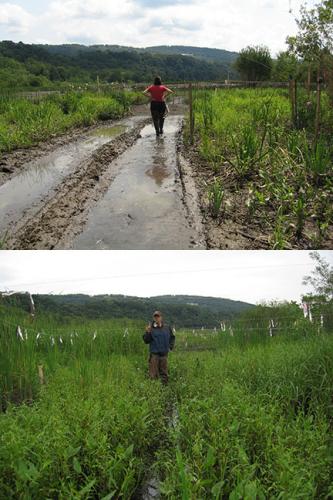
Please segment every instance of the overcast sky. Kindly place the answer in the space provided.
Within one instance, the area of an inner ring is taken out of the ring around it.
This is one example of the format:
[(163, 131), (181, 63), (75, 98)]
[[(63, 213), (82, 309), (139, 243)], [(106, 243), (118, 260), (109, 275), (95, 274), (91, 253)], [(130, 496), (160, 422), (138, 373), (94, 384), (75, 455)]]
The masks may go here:
[[(59, 293), (120, 294), (146, 297), (165, 294), (187, 294), (220, 297), (256, 303), (265, 300), (299, 300), (301, 295), (310, 290), (302, 285), (302, 278), (315, 267), (307, 251), (120, 251), (72, 251), (0, 251), (0, 290), (30, 291), (32, 293)], [(333, 265), (333, 251), (324, 251), (320, 254)]]
[[(302, 0), (157, 0), (22, 0), (4, 1), (0, 0), (0, 39), (7, 39), (29, 43), (82, 43), (87, 45), (96, 43), (128, 45), (140, 47), (163, 44), (172, 45), (178, 44), (217, 48), (238, 51), (247, 45), (265, 44), (272, 50), (273, 56), (280, 50), (285, 50), (285, 38), (297, 32), (294, 17), (298, 13)], [(315, 4), (317, 0), (307, 0), (309, 8)], [(290, 3), (294, 13), (288, 12)]]

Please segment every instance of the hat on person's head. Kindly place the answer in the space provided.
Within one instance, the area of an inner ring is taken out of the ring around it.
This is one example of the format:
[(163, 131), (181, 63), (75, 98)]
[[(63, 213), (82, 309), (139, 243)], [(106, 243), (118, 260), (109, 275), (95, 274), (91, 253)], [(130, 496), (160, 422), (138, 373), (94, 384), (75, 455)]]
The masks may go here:
[(162, 316), (160, 311), (156, 311), (153, 313), (153, 317), (158, 316)]

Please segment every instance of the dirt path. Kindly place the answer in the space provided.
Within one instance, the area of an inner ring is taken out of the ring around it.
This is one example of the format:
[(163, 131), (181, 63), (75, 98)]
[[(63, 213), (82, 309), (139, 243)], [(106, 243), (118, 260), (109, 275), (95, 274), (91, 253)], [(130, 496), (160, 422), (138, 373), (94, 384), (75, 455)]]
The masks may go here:
[(89, 249), (174, 249), (205, 248), (199, 210), (195, 204), (195, 189), (193, 184), (187, 185), (185, 176), (180, 174), (177, 147), (182, 120), (182, 115), (170, 115), (167, 119), (163, 138), (156, 138), (146, 106), (134, 116), (100, 128), (95, 127), (59, 146), (22, 165), (20, 171), (0, 187), (0, 236), (6, 234), (5, 249), (61, 249), (66, 248)]

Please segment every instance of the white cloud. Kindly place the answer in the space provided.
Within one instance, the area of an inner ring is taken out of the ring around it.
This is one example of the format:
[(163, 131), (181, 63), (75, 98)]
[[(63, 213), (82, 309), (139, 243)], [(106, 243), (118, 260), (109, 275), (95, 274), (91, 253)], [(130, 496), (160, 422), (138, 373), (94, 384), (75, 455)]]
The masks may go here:
[[(32, 43), (57, 43), (82, 42), (129, 45), (141, 47), (160, 44), (205, 46), (237, 51), (247, 45), (266, 44), (274, 53), (285, 48), (284, 44), (286, 36), (297, 31), (293, 16), (289, 12), (289, 0), (240, 0), (233, 2), (226, 0), (189, 0), (180, 2), (179, 0), (164, 0), (155, 3), (151, 0), (61, 0), (46, 1), (44, 12), (40, 14), (29, 14), (28, 0), (19, 0), (25, 8), (9, 2), (1, 4), (0, 15), (0, 25), (5, 36), (0, 33), (0, 38), (12, 38)], [(303, 0), (292, 0), (293, 11), (297, 12)], [(309, 0), (309, 7), (316, 0)]]
[(135, 13), (139, 16), (140, 9), (130, 0), (124, 0), (116, 4), (115, 2), (102, 0), (66, 0), (62, 1), (56, 0), (51, 3), (47, 12), (47, 16), (56, 16), (57, 18), (70, 21), (70, 20), (81, 19), (89, 21), (98, 20), (102, 20), (107, 23), (110, 20), (129, 16), (131, 17)]
[(32, 25), (33, 21), (33, 16), (20, 6), (15, 4), (9, 3), (0, 3), (0, 29), (15, 34), (23, 33), (27, 33)]

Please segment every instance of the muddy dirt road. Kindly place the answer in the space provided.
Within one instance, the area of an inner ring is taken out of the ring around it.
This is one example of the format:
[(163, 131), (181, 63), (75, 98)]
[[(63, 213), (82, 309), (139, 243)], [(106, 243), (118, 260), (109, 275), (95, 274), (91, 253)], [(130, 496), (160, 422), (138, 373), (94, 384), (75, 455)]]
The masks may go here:
[(183, 118), (181, 114), (170, 115), (165, 122), (165, 134), (157, 139), (147, 111), (100, 127), (95, 127), (43, 153), (21, 165), (18, 173), (0, 186), (0, 239), (5, 237), (5, 249), (176, 249), (205, 248), (199, 210), (193, 201), (196, 197), (194, 185), (186, 182), (186, 176), (180, 171), (177, 147)]

